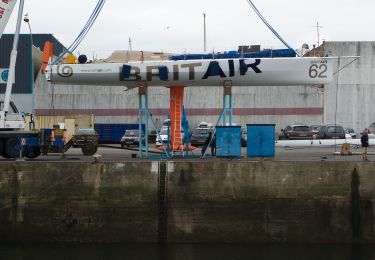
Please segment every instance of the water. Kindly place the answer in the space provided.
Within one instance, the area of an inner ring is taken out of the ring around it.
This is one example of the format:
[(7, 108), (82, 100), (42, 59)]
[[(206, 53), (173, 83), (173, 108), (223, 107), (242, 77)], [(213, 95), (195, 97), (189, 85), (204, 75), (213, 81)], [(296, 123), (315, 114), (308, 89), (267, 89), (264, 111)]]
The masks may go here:
[(119, 259), (154, 260), (240, 260), (244, 259), (265, 260), (354, 260), (364, 260), (375, 259), (375, 246), (371, 245), (362, 246), (354, 245), (227, 245), (173, 245), (163, 246), (143, 244), (138, 244), (134, 245), (30, 245), (26, 246), (4, 245), (0, 245), (0, 260), (83, 260), (87, 259), (94, 260), (115, 260)]

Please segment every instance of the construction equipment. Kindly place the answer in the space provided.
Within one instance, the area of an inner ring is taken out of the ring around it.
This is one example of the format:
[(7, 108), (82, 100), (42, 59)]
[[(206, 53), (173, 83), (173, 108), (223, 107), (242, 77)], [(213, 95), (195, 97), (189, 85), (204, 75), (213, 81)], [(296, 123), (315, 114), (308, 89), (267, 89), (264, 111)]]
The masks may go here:
[[(97, 150), (97, 137), (89, 136), (74, 136), (70, 141), (66, 140), (66, 130), (57, 128), (25, 131), (24, 129), (26, 125), (25, 116), (23, 113), (19, 113), (16, 106), (10, 99), (15, 76), (15, 70), (19, 37), (22, 18), (23, 14), (24, 0), (20, 0), (16, 29), (10, 60), (9, 71), (3, 71), (1, 76), (5, 79), (7, 83), (4, 101), (0, 101), (0, 156), (7, 158), (15, 158), (19, 156), (25, 156), (29, 158), (37, 158), (41, 153), (46, 154), (50, 152), (56, 152), (63, 153), (67, 151), (77, 139), (91, 141), (82, 146), (82, 152), (86, 155), (93, 155)], [(0, 0), (0, 38), (9, 19), (9, 17), (17, 1), (18, 0)], [(50, 55), (53, 53), (49, 45), (46, 53)], [(45, 61), (49, 57), (44, 57)], [(32, 121), (30, 125), (34, 125)]]
[[(19, 113), (15, 105), (10, 101), (13, 83), (15, 76), (15, 68), (16, 64), (18, 43), (24, 4), (24, 0), (20, 0), (20, 3), (17, 22), (12, 51), (11, 53), (9, 71), (7, 71), (7, 82), (4, 102), (0, 101), (0, 155), (6, 158), (12, 158), (17, 157), (21, 148), (21, 138), (35, 138), (40, 134), (35, 131), (23, 131), (26, 124), (25, 119), (23, 114)], [(18, 2), (15, 0), (0, 1), (0, 10), (4, 10), (0, 17), (0, 36), (1, 36), (16, 2)], [(33, 156), (32, 151), (29, 156)], [(29, 155), (27, 151), (26, 155)], [(27, 150), (31, 151), (32, 149)]]

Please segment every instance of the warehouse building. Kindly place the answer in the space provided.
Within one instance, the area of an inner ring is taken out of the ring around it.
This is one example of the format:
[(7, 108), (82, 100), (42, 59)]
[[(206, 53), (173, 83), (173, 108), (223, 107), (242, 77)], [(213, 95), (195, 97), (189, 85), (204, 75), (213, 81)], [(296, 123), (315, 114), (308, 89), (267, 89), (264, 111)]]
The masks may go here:
[[(54, 55), (60, 54), (66, 48), (51, 34), (21, 34), (20, 36), (16, 66), (15, 83), (13, 84), (12, 95), (12, 99), (20, 111), (27, 113), (32, 113), (34, 88), (34, 81), (38, 75), (41, 64), (42, 50), (46, 41), (51, 41), (54, 45)], [(6, 81), (4, 80), (7, 73), (10, 61), (10, 53), (13, 46), (14, 34), (4, 34), (0, 40), (0, 75), (4, 75), (0, 79), (0, 99), (2, 99), (6, 89)]]
[[(128, 91), (124, 86), (113, 87), (103, 86), (76, 86), (48, 84), (44, 78), (40, 78), (36, 87), (37, 92), (36, 99), (36, 114), (45, 116), (95, 114), (95, 123), (108, 124), (130, 123), (134, 124), (138, 122), (138, 96), (136, 88)], [(313, 124), (322, 123), (324, 114), (323, 103), (323, 93), (320, 88), (313, 88), (305, 86), (286, 86), (282, 87), (233, 87), (234, 123), (245, 126), (248, 123), (265, 123), (274, 122), (280, 128), (292, 123), (304, 123)], [(191, 128), (195, 127), (202, 121), (216, 123), (221, 112), (223, 87), (210, 88), (202, 87), (190, 87), (185, 89), (185, 106)], [(169, 89), (162, 87), (156, 88), (149, 88), (149, 105), (152, 114), (159, 128), (169, 113)], [(140, 59), (140, 52), (136, 55), (123, 52), (122, 58), (118, 51), (110, 57), (116, 57), (115, 63), (121, 61), (126, 62), (129, 56)], [(156, 58), (160, 53), (143, 53), (143, 58)], [(113, 62), (110, 58), (104, 62)]]
[(324, 121), (327, 123), (333, 123), (354, 128), (356, 132), (361, 132), (365, 128), (371, 126), (373, 133), (375, 129), (375, 111), (374, 107), (375, 103), (375, 42), (326, 42), (323, 46), (323, 50), (324, 56), (339, 57), (343, 57), (336, 61), (336, 74), (332, 83), (324, 86)]
[[(313, 50), (310, 54), (321, 56), (342, 57), (336, 60), (334, 71), (341, 71), (335, 74), (333, 83), (323, 86), (233, 87), (234, 123), (245, 126), (248, 123), (275, 123), (278, 131), (287, 125), (296, 123), (311, 124), (323, 124), (334, 123), (353, 128), (358, 132), (371, 125), (375, 126), (375, 113), (372, 108), (375, 100), (374, 89), (375, 85), (374, 72), (375, 42), (327, 42)], [(23, 111), (31, 111), (33, 92), (35, 113), (40, 116), (91, 116), (96, 124), (136, 124), (138, 120), (138, 97), (136, 89), (128, 90), (123, 86), (112, 87), (106, 86), (78, 86), (49, 84), (40, 73), (32, 89), (30, 45), (31, 40), (29, 35), (22, 35), (20, 45), (22, 54), (17, 69), (17, 78), (13, 93), (13, 99), (23, 107)], [(202, 121), (216, 123), (222, 108), (222, 99), (223, 91), (222, 87), (213, 88), (197, 87), (185, 88), (185, 106), (191, 128), (195, 127)], [(149, 106), (159, 128), (164, 119), (168, 117), (169, 109), (169, 90), (163, 87), (149, 88)], [(115, 52), (112, 56), (100, 62), (115, 62), (141, 59), (141, 52)], [(38, 43), (38, 38), (35, 34), (35, 46), (42, 48), (46, 39), (56, 42), (55, 55), (59, 54), (63, 47), (52, 35), (44, 35)], [(6, 34), (0, 42), (0, 53), (9, 53), (13, 36)], [(166, 59), (161, 53), (143, 52), (143, 59)], [(9, 54), (0, 56), (1, 68), (5, 68), (9, 58)], [(353, 62), (353, 58), (344, 58), (344, 56), (362, 56)], [(6, 84), (0, 84), (0, 90), (4, 92)]]

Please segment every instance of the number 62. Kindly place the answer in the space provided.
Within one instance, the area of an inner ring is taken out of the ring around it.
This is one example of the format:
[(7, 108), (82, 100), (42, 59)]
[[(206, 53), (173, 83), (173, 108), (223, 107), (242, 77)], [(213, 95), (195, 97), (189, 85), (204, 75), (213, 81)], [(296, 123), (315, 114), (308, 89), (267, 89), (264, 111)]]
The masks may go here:
[(316, 64), (314, 64), (310, 66), (309, 70), (309, 74), (310, 78), (327, 78), (327, 75), (324, 73), (326, 73), (328, 68), (326, 64), (321, 64), (320, 66)]

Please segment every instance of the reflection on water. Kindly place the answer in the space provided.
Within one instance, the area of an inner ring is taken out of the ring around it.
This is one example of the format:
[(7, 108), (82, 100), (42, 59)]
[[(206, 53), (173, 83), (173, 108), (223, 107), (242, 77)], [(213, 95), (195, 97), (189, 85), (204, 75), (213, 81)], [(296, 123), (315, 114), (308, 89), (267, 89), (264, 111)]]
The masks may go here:
[(0, 245), (0, 260), (6, 260), (10, 259), (21, 260), (82, 260), (86, 259), (95, 260), (118, 260), (116, 259), (157, 260), (241, 260), (245, 259), (268, 260), (357, 260), (362, 260), (375, 259), (375, 246), (341, 245), (226, 245), (173, 245), (163, 246), (144, 244), (138, 244), (134, 245), (34, 245), (30, 246)]

